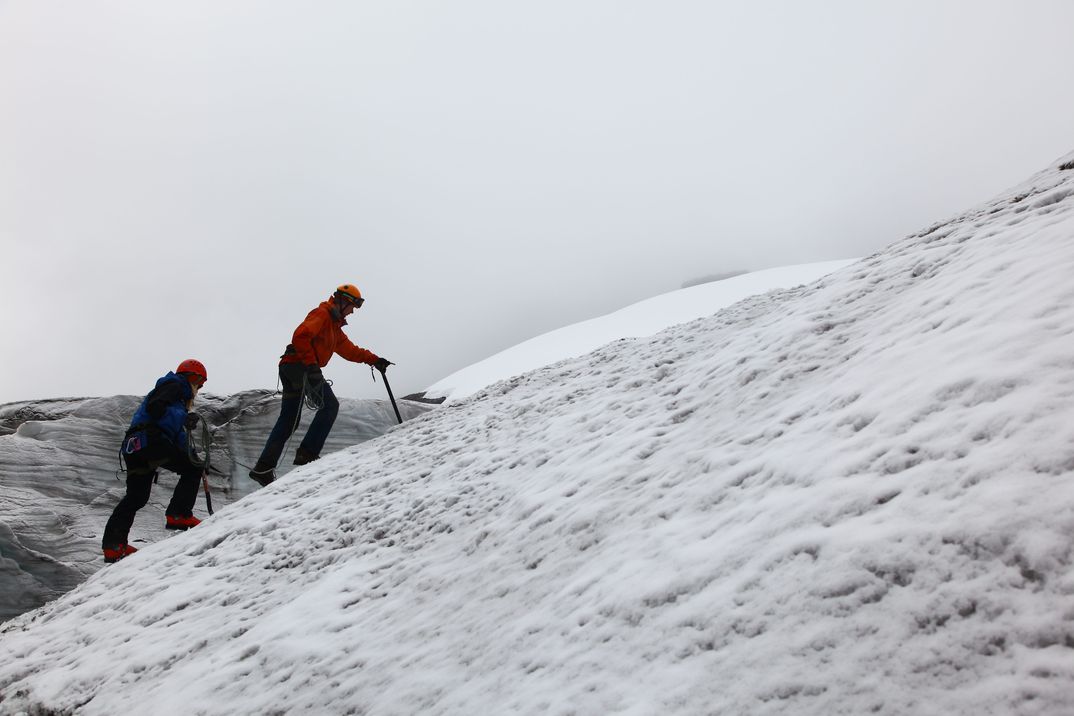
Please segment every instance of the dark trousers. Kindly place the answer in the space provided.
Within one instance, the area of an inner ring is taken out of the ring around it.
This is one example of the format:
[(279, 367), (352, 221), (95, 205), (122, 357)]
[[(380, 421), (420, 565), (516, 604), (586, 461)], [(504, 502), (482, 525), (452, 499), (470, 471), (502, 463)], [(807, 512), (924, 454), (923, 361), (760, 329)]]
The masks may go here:
[[(265, 468), (276, 466), (287, 442), (299, 424), (304, 400), (303, 387), (305, 373), (304, 366), (297, 364), (281, 364), (279, 370), (282, 389), (281, 411), (258, 461), (258, 466)], [(339, 411), (339, 403), (328, 382), (322, 382), (319, 387), (322, 406), (315, 414), (299, 447), (305, 452), (313, 456), (319, 456)]]
[(163, 448), (151, 452), (151, 448), (146, 448), (147, 455), (137, 453), (123, 455), (127, 466), (127, 489), (125, 495), (116, 506), (106, 525), (101, 545), (109, 549), (126, 543), (137, 511), (147, 504), (157, 469), (162, 468), (177, 473), (180, 477), (166, 510), (166, 515), (179, 516), (190, 516), (197, 496), (202, 469), (190, 463), (189, 458), (168, 445)]

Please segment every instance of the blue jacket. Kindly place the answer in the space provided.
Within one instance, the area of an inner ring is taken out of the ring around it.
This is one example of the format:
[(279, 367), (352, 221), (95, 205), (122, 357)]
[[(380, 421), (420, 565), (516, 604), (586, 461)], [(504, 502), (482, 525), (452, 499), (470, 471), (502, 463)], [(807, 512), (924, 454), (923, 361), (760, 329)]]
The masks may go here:
[(175, 447), (185, 453), (187, 449), (187, 436), (185, 428), (185, 422), (188, 412), (187, 406), (194, 395), (188, 379), (170, 372), (158, 380), (153, 390), (145, 397), (132, 418), (129, 431), (142, 430), (156, 426), (164, 437)]

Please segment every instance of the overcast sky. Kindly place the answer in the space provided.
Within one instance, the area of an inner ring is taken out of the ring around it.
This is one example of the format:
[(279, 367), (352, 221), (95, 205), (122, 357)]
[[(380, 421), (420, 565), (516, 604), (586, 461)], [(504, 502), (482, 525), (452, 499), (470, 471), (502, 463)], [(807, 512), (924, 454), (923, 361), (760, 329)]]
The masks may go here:
[[(0, 0), (0, 317), (4, 339), (0, 401), (145, 392), (157, 377), (188, 356), (207, 363), (213, 393), (276, 385), (276, 362), (297, 323), (340, 282), (356, 282), (369, 301), (346, 330), (354, 341), (398, 363), (390, 374), (397, 395), (417, 391), (460, 368), (535, 335), (677, 288), (699, 276), (864, 255), (1001, 191), (1074, 148), (1074, 4), (1066, 0), (845, 2), (596, 1), (486, 2), (78, 1)], [(383, 397), (368, 371), (336, 358), (325, 371), (344, 397)]]

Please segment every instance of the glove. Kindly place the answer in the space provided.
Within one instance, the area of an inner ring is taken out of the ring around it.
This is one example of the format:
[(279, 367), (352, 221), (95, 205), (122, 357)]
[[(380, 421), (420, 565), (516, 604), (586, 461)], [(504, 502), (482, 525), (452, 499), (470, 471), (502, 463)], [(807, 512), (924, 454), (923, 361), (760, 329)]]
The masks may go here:
[(373, 362), (372, 366), (381, 372), (384, 373), (390, 365), (393, 365), (393, 363), (385, 358), (379, 357)]
[(187, 415), (184, 421), (184, 424), (187, 430), (193, 430), (197, 425), (199, 421), (200, 417), (197, 413), (191, 412), (187, 414)]
[(310, 388), (315, 389), (319, 388), (324, 381), (324, 378), (320, 367), (313, 365), (306, 368), (306, 381)]

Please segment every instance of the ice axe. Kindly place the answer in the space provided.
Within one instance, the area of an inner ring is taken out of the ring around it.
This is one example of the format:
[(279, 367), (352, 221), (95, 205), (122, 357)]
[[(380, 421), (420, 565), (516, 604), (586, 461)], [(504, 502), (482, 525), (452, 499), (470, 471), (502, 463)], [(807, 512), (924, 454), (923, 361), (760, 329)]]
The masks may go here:
[(403, 421), (395, 399), (386, 375), (386, 367), (384, 368), (377, 368), (381, 374), (391, 403), (399, 423), (401, 424)]
[[(213, 515), (214, 511), (212, 506), (211, 497), (207, 476), (211, 469), (211, 435), (206, 420), (197, 413), (190, 413), (186, 426), (188, 433), (188, 451), (191, 462), (202, 467), (201, 479), (206, 501), (206, 507), (209, 515)], [(197, 453), (197, 445), (200, 443), (204, 450), (204, 457), (199, 457)], [(201, 426), (197, 438), (191, 434), (195, 426)]]

